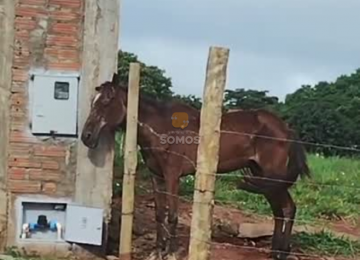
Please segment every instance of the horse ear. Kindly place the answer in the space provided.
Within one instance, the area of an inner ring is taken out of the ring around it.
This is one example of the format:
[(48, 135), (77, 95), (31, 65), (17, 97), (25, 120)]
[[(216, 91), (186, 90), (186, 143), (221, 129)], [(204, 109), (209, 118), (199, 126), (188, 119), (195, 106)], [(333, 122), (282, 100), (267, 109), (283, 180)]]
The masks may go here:
[(120, 84), (119, 83), (119, 81), (118, 74), (116, 73), (113, 74), (112, 83), (114, 83), (116, 85)]

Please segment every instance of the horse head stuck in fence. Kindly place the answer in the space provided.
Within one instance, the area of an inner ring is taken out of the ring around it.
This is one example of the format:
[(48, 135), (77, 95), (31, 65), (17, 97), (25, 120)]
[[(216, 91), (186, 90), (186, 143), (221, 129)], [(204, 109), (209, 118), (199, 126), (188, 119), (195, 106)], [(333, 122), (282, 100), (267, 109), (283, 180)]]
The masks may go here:
[[(272, 242), (272, 259), (286, 259), (290, 251), (290, 240), (296, 212), (296, 206), (288, 190), (300, 176), (310, 176), (310, 172), (307, 164), (305, 151), (300, 143), (296, 139), (296, 135), (282, 120), (272, 113), (264, 110), (241, 110), (223, 114), (221, 124), (220, 148), (219, 153), (218, 174), (226, 173), (243, 169), (248, 169), (244, 177), (238, 184), (238, 188), (252, 193), (261, 194), (266, 198), (271, 207), (275, 220)], [(157, 227), (156, 256), (161, 258), (165, 254), (174, 255), (178, 249), (176, 233), (178, 218), (178, 197), (180, 177), (196, 173), (197, 150), (199, 138), (200, 116), (200, 111), (180, 102), (170, 100), (164, 101), (159, 101), (140, 94), (139, 101), (138, 128), (138, 143), (145, 164), (152, 173), (152, 181), (155, 197), (155, 212)], [(82, 132), (81, 138), (84, 144), (90, 148), (96, 148), (101, 133), (104, 128), (108, 128), (113, 131), (126, 128), (127, 84), (118, 82), (116, 74), (111, 82), (106, 82), (96, 88), (97, 94), (92, 103), (90, 112)], [(166, 200), (168, 204), (168, 226), (166, 226)]]

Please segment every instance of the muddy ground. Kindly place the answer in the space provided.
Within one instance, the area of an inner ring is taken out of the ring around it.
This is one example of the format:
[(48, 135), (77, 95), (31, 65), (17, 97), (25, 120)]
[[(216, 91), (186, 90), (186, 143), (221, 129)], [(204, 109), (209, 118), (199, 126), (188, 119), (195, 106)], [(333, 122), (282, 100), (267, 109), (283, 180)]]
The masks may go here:
[[(238, 228), (241, 223), (258, 223), (267, 227), (272, 227), (272, 222), (271, 218), (256, 217), (253, 215), (247, 215), (238, 210), (222, 206), (215, 206), (214, 211), (214, 225), (212, 243), (211, 260), (260, 260), (271, 259), (268, 250), (270, 251), (271, 237), (267, 235), (262, 237), (254, 235), (252, 239), (246, 238), (240, 238), (235, 234)], [(133, 259), (138, 260), (145, 260), (154, 249), (156, 232), (154, 214), (154, 204), (152, 195), (143, 195), (136, 198), (136, 208), (134, 222)], [(185, 260), (189, 243), (192, 204), (183, 201), (180, 203), (179, 216), (178, 235), (180, 240), (181, 256), (181, 260)], [(118, 221), (121, 217), (121, 198), (115, 198), (113, 204), (113, 216), (110, 233), (109, 249), (111, 254), (116, 255), (119, 241), (119, 223)], [(346, 233), (350, 233), (359, 237), (360, 235), (360, 228), (356, 229), (340, 222), (334, 224), (333, 229), (339, 231)], [(330, 259), (335, 259), (311, 255), (305, 256), (303, 251), (295, 246), (292, 252), (298, 255), (294, 259), (305, 259), (309, 260)]]

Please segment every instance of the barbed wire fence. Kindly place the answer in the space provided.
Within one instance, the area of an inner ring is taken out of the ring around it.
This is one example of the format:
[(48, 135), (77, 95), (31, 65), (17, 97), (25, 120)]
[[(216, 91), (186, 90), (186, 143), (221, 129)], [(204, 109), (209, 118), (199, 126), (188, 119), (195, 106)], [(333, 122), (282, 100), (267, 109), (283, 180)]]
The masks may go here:
[[(354, 183), (354, 185), (334, 184), (316, 182), (311, 179), (309, 179), (299, 182), (291, 182), (250, 175), (239, 171), (235, 173), (228, 173), (214, 174), (218, 177), (237, 176), (241, 177), (245, 176), (249, 178), (265, 180), (265, 181), (289, 183), (295, 186), (301, 183), (301, 185), (313, 186), (319, 188), (319, 189), (328, 187), (340, 189), (351, 189), (356, 191), (360, 191), (360, 185)], [(356, 152), (360, 154), (360, 149), (349, 147), (339, 146), (335, 144), (329, 144), (306, 142), (299, 140), (280, 138), (274, 138), (269, 136), (257, 135), (252, 135), (250, 136), (255, 137), (278, 141), (293, 143), (298, 143), (304, 145), (309, 145), (319, 147), (325, 147), (329, 148)], [(214, 241), (210, 241), (211, 245), (216, 248), (219, 247), (223, 247), (249, 251), (253, 251), (254, 253), (269, 254), (274, 251), (267, 248), (259, 248), (255, 246), (231, 244), (229, 243), (221, 243)], [(185, 155), (172, 151), (167, 151), (164, 147), (161, 146), (157, 147), (137, 147), (137, 154), (142, 150), (159, 150), (170, 154), (186, 161), (193, 166), (196, 172), (197, 167), (195, 162)], [(137, 188), (146, 193), (150, 194), (154, 192), (162, 193), (168, 196), (175, 196), (182, 202), (191, 204), (200, 202), (194, 202), (191, 198), (172, 194), (168, 192), (160, 190), (155, 190), (146, 186), (140, 185), (136, 185)], [(321, 220), (315, 219), (309, 220), (296, 218), (294, 221), (295, 224), (317, 226), (323, 224), (328, 225)], [(295, 252), (291, 252), (290, 255), (302, 259), (328, 259), (321, 255)], [(149, 125), (139, 121), (137, 122), (140, 127), (146, 128), (153, 134), (160, 138), (164, 133), (159, 133)], [(62, 249), (63, 245), (53, 246), (51, 255), (55, 254), (59, 256), (67, 254), (65, 249)], [(214, 204), (216, 205), (229, 206), (235, 202), (232, 200), (220, 200), (214, 199)], [(226, 131), (220, 131), (221, 134), (229, 134), (249, 136), (249, 133)], [(23, 249), (16, 249), (9, 248), (8, 253), (16, 256), (18, 250), (24, 255)], [(198, 136), (198, 133), (193, 131), (183, 130), (182, 132), (184, 133)], [(177, 238), (189, 239), (190, 235), (178, 234)], [(163, 226), (168, 238), (171, 237), (170, 232), (166, 226)], [(25, 255), (34, 256), (31, 251), (26, 251)], [(12, 238), (14, 240), (19, 239), (18, 234)], [(162, 177), (154, 175), (157, 179)], [(272, 219), (282, 219), (273, 217)], [(341, 171), (337, 174), (341, 175)], [(6, 239), (10, 239), (7, 235)], [(282, 251), (275, 251), (280, 253)], [(287, 220), (285, 217), (283, 220)], [(1, 239), (4, 236), (0, 236)], [(354, 259), (357, 259), (355, 255)]]
[[(258, 179), (273, 182), (277, 182), (289, 184), (293, 184), (294, 187), (299, 184), (303, 185), (316, 187), (320, 189), (326, 187), (341, 189), (343, 188), (350, 189), (357, 191), (360, 191), (360, 185), (355, 185), (333, 184), (317, 182), (310, 179), (307, 179), (300, 182), (299, 181), (293, 182), (257, 176), (253, 176), (239, 171), (235, 173), (228, 173), (214, 174), (219, 178), (228, 176), (232, 177), (236, 176), (240, 177), (245, 176), (250, 179)], [(167, 196), (173, 196), (186, 203), (202, 203), (200, 202), (194, 202), (191, 198), (174, 194), (161, 190), (156, 190), (140, 185), (135, 186), (142, 191), (150, 194), (154, 192), (161, 193)], [(197, 168), (196, 163), (188, 157), (182, 154), (167, 150), (162, 147), (142, 147), (137, 149), (139, 153), (141, 149), (146, 150), (160, 150), (173, 156), (177, 156), (181, 159), (185, 160), (194, 166), (195, 172)], [(329, 224), (325, 220), (317, 219), (311, 219), (313, 220), (295, 218), (293, 222), (298, 225), (321, 226), (325, 227)], [(269, 253), (273, 252), (272, 250), (250, 246), (243, 246), (230, 244), (226, 244), (227, 247), (232, 247), (241, 249), (258, 251), (260, 253)], [(321, 255), (292, 252), (289, 254), (296, 257), (301, 257), (301, 259), (325, 259)], [(334, 149), (350, 150), (360, 152), (360, 150), (349, 147), (344, 147), (328, 144), (319, 144), (306, 142), (307, 145), (326, 147), (331, 147)], [(214, 199), (214, 204), (216, 205), (229, 206), (234, 205), (234, 200), (220, 200)], [(304, 144), (304, 142), (300, 140), (282, 139), (279, 141), (290, 142), (296, 142), (300, 144)], [(267, 136), (256, 136), (260, 138), (272, 139), (278, 141), (280, 139)], [(147, 125), (151, 130), (150, 131), (158, 136), (162, 135)], [(273, 220), (278, 219), (287, 221), (287, 218), (282, 218), (272, 217)], [(169, 230), (164, 225), (164, 229), (167, 230), (168, 236), (171, 237)], [(247, 133), (240, 133), (238, 132), (233, 134), (247, 135)], [(218, 246), (222, 243), (212, 242), (214, 245)], [(164, 178), (156, 175), (151, 175), (156, 178)], [(146, 124), (139, 122), (140, 125), (145, 126)], [(190, 239), (190, 235), (185, 237)], [(183, 239), (184, 235), (182, 235)]]
[[(353, 147), (347, 147), (334, 144), (314, 143), (301, 140), (297, 140), (285, 138), (277, 138), (265, 135), (251, 134), (244, 132), (240, 132), (220, 130), (218, 135), (234, 135), (252, 138), (256, 137), (257, 138), (280, 142), (297, 143), (303, 145), (309, 145), (313, 146), (333, 149), (337, 149), (355, 152), (360, 152), (360, 149)], [(205, 204), (210, 207), (209, 203), (216, 204), (227, 204), (224, 200), (219, 201), (214, 198), (209, 202), (195, 201), (166, 191), (150, 189), (138, 185), (137, 187), (146, 192), (150, 193), (152, 192), (161, 193), (167, 196), (174, 196), (178, 199), (187, 203), (198, 204)], [(166, 153), (170, 156), (177, 156), (181, 160), (185, 161), (193, 167), (194, 173), (198, 171), (197, 163), (185, 155), (177, 152), (168, 150), (165, 146), (160, 146), (156, 147), (142, 147), (136, 151), (138, 152), (141, 150), (155, 150)], [(251, 171), (245, 169), (239, 175), (250, 180), (253, 179), (269, 182), (277, 182), (286, 184), (297, 185), (298, 181), (290, 181), (251, 175)], [(360, 186), (356, 185), (340, 185), (315, 182), (311, 180), (306, 180), (305, 185), (320, 187), (320, 188), (327, 187), (339, 187), (360, 190)], [(274, 251), (262, 248), (257, 248), (252, 246), (228, 244), (227, 247), (233, 247), (245, 250), (252, 250), (269, 253)], [(182, 237), (188, 238), (194, 242), (200, 242), (202, 245), (207, 244), (217, 246), (221, 245), (219, 243), (209, 240), (202, 240), (197, 237), (189, 235), (179, 235)], [(296, 257), (300, 257), (303, 259), (323, 259), (321, 255), (294, 252), (290, 252), (290, 255)], [(143, 122), (138, 121), (137, 123), (139, 127), (146, 128), (151, 133), (160, 138), (164, 136), (164, 133), (157, 132), (154, 128)], [(320, 220), (316, 220), (296, 219), (293, 221), (297, 224), (308, 224), (312, 225), (317, 224), (316, 222), (320, 223)], [(234, 176), (234, 174), (223, 174), (225, 173), (217, 174), (218, 173), (211, 174), (207, 173), (206, 176), (216, 179), (216, 177)], [(189, 134), (195, 136), (199, 136), (199, 133), (186, 130), (182, 130), (182, 134)], [(171, 232), (164, 225), (168, 238), (172, 237)], [(278, 219), (287, 221), (290, 219), (284, 218), (278, 218), (274, 217), (273, 220)], [(275, 251), (278, 253), (289, 253), (289, 252)], [(163, 178), (163, 177), (152, 175), (156, 178)], [(201, 259), (196, 257), (190, 259)], [(229, 201), (227, 202), (231, 203), (234, 201)], [(194, 190), (196, 193), (196, 186)], [(192, 216), (193, 220), (194, 222), (194, 216)], [(190, 252), (191, 250), (191, 244), (190, 246)]]

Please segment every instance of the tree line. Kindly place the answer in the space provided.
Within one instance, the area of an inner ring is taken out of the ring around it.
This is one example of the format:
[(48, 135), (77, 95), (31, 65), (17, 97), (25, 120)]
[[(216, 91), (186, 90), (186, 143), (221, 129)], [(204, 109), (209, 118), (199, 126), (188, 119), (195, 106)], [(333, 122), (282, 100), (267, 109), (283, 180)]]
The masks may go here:
[[(322, 81), (313, 86), (307, 85), (303, 85), (293, 93), (287, 95), (284, 101), (280, 101), (277, 97), (269, 95), (268, 91), (248, 90), (240, 88), (233, 90), (225, 90), (224, 99), (224, 110), (234, 109), (238, 108), (243, 109), (266, 109), (274, 112), (286, 121), (290, 127), (297, 131), (299, 137), (305, 144), (306, 149), (310, 152), (319, 153), (325, 156), (354, 156), (360, 154), (356, 149), (360, 149), (360, 73), (360, 69), (358, 69), (350, 75), (341, 75), (333, 82)], [(142, 91), (156, 99), (163, 100), (174, 99), (188, 104), (198, 109), (202, 108), (201, 98), (193, 95), (181, 95), (175, 94), (172, 90), (173, 87), (171, 78), (166, 76), (164, 70), (152, 65), (148, 65), (140, 61), (136, 55), (132, 53), (126, 52), (120, 50), (118, 54), (118, 74), (126, 81), (128, 77), (129, 65), (132, 61), (141, 63), (141, 78), (140, 83)]]

